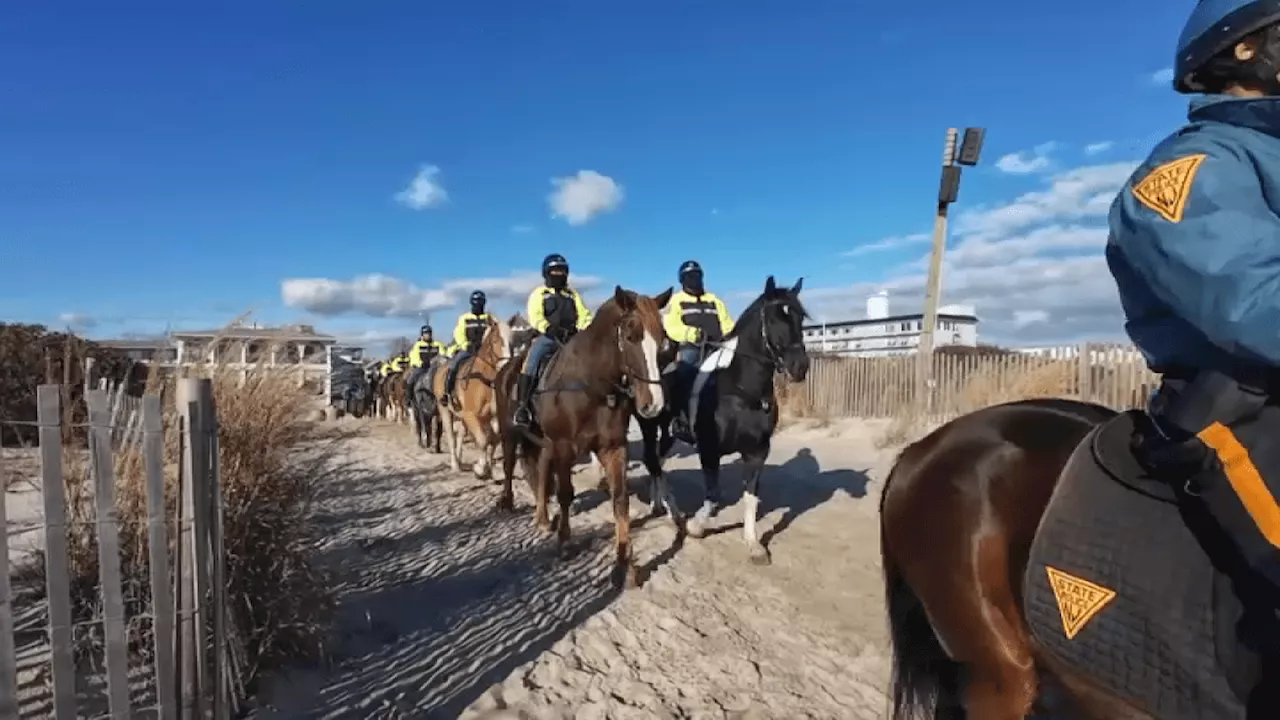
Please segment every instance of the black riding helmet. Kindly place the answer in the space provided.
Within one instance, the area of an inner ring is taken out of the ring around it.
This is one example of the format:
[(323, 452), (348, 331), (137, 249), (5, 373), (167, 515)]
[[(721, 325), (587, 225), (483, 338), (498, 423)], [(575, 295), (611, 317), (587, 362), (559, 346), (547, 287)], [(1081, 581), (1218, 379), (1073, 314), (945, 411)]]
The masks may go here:
[(478, 315), (484, 313), (487, 300), (486, 294), (482, 291), (476, 289), (470, 296), (469, 302), (472, 313)]
[(420, 335), (433, 334), (433, 328), (429, 325), (423, 325), (420, 329)]

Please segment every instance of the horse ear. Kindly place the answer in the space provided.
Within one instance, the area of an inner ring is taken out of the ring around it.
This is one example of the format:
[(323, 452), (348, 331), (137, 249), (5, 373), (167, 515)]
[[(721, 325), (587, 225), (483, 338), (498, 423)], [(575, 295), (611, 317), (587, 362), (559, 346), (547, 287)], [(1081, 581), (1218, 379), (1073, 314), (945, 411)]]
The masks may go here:
[(673, 293), (673, 288), (669, 286), (664, 292), (652, 298), (653, 301), (659, 309), (663, 309), (668, 303)]
[(770, 275), (766, 281), (764, 293), (766, 297), (770, 297), (771, 298), (776, 295), (777, 289), (776, 282), (774, 276)]
[(517, 312), (511, 316), (507, 321), (507, 326), (515, 327), (518, 323), (521, 318), (520, 314)]
[(797, 295), (801, 292), (803, 285), (804, 278), (800, 277), (790, 291), (791, 295)]
[(621, 309), (625, 311), (630, 310), (632, 306), (632, 300), (625, 289), (618, 285), (615, 286), (614, 301), (619, 307)]

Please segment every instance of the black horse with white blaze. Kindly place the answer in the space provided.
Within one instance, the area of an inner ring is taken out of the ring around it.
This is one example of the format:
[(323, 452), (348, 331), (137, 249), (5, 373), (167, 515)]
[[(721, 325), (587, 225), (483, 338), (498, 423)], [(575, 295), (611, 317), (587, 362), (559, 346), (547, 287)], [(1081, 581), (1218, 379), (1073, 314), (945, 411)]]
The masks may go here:
[[(670, 402), (667, 412), (651, 420), (637, 417), (644, 440), (644, 464), (655, 481), (663, 472), (662, 463), (674, 442), (667, 431), (673, 408), (683, 408), (688, 414), (704, 478), (705, 497), (702, 506), (688, 523), (688, 534), (696, 539), (705, 535), (706, 524), (722, 505), (719, 477), (721, 458), (739, 452), (745, 470), (744, 499), (744, 536), (753, 564), (768, 564), (771, 558), (756, 534), (760, 480), (778, 421), (774, 380), (776, 374), (784, 373), (796, 382), (805, 380), (810, 363), (803, 341), (803, 320), (808, 316), (799, 299), (803, 278), (790, 288), (778, 288), (772, 275), (767, 280), (764, 292), (741, 313), (732, 332), (708, 353), (695, 373), (681, 372), (670, 373), (664, 378)], [(663, 512), (664, 499), (653, 495), (653, 512)]]

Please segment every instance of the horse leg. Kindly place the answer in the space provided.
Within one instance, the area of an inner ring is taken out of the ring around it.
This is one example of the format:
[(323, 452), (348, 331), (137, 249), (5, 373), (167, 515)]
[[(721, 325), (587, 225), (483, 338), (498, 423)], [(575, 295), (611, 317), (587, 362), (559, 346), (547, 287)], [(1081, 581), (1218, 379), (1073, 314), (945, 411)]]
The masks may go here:
[(553, 461), (554, 469), (554, 480), (558, 505), (558, 515), (555, 522), (561, 556), (568, 558), (572, 553), (570, 523), (571, 508), (576, 493), (572, 478), (572, 470), (576, 459), (571, 449), (558, 447), (553, 451), (548, 449), (544, 454), (550, 455), (554, 453), (557, 458)]
[(718, 513), (721, 497), (719, 484), (720, 458), (718, 449), (713, 442), (699, 442), (698, 450), (700, 462), (703, 473), (705, 490), (704, 500), (700, 508), (690, 520), (687, 525), (689, 535), (694, 538), (701, 538), (705, 536), (707, 523)]
[(750, 563), (757, 565), (767, 565), (771, 563), (770, 553), (759, 540), (756, 526), (759, 502), (759, 483), (769, 451), (768, 448), (741, 455), (746, 474), (743, 499), (744, 508), (743, 523), (743, 537), (749, 552)]
[(547, 447), (541, 449), (538, 455), (536, 470), (532, 481), (535, 497), (534, 521), (537, 529), (544, 532), (550, 532), (551, 528), (547, 507), (549, 486), (553, 482), (551, 462), (553, 454), (553, 447)]
[(492, 448), (488, 424), (480, 420), (474, 412), (469, 412), (464, 410), (461, 414), (461, 421), (475, 441), (477, 446), (477, 459), (473, 465), (473, 472), (477, 479), (487, 479), (490, 475), (491, 470)]
[(442, 428), (446, 437), (450, 459), (450, 469), (454, 472), (461, 472), (461, 439), (454, 426), (452, 410), (441, 404), (437, 407), (441, 415)]
[(443, 433), (443, 423), (438, 405), (433, 405), (433, 410), (430, 416), (430, 420), (431, 432), (434, 437), (434, 454), (440, 455), (442, 452), (441, 442)]
[(614, 587), (639, 587), (641, 580), (640, 573), (634, 562), (630, 540), (630, 496), (626, 473), (626, 448), (607, 448), (598, 455), (609, 483), (615, 526), (615, 563), (611, 576)]
[(658, 437), (659, 423), (653, 421), (641, 420), (640, 424), (643, 440), (643, 461), (651, 479), (650, 487), (651, 499), (651, 515), (661, 514), (664, 510), (668, 512), (672, 523), (678, 533), (684, 533), (686, 529), (685, 520), (670, 489), (669, 480), (664, 471)]

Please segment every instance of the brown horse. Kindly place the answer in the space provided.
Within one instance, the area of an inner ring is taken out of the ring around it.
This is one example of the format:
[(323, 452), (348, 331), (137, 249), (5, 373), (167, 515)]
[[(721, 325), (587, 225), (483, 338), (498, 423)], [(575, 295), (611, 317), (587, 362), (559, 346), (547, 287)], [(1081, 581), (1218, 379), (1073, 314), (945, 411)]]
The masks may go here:
[[(560, 505), (556, 526), (561, 551), (568, 551), (570, 508), (576, 493), (571, 479), (573, 465), (585, 452), (594, 452), (605, 470), (612, 499), (615, 525), (615, 563), (612, 575), (613, 584), (637, 586), (642, 582), (631, 552), (629, 490), (626, 474), (628, 444), (627, 433), (632, 412), (649, 419), (658, 416), (666, 406), (657, 358), (666, 337), (659, 314), (672, 295), (671, 289), (651, 298), (617, 286), (613, 297), (602, 305), (591, 324), (568, 341), (550, 360), (531, 403), (541, 434), (520, 430), (521, 441), (517, 450), (525, 459), (526, 477), (535, 477), (535, 522), (540, 530), (549, 531), (548, 498), (553, 488)], [(683, 524), (663, 477), (657, 490), (668, 500), (672, 520), (682, 536)], [(536, 454), (534, 473), (530, 474), (529, 459)], [(504, 467), (510, 463), (511, 453), (504, 451)]]
[(406, 422), (408, 418), (407, 410), (405, 406), (405, 386), (406, 376), (404, 372), (393, 372), (384, 377), (378, 387), (378, 392), (380, 409), (379, 416), (396, 423)]
[[(1039, 399), (993, 406), (958, 418), (904, 449), (889, 475), (881, 499), (881, 551), (893, 651), (892, 720), (928, 717), (938, 720), (1020, 720), (1033, 711), (1086, 720), (1182, 720), (1192, 718), (1244, 718), (1246, 699), (1258, 676), (1258, 660), (1236, 640), (1235, 622), (1244, 615), (1227, 576), (1237, 577), (1230, 560), (1221, 561), (1194, 511), (1179, 503), (1165, 484), (1144, 476), (1128, 449), (1128, 439), (1139, 416), (1069, 399)], [(1271, 702), (1255, 693), (1247, 702)]]
[[(468, 433), (476, 444), (479, 456), (472, 469), (476, 477), (482, 479), (489, 478), (497, 445), (494, 423), (495, 416), (494, 379), (503, 363), (510, 359), (512, 338), (511, 324), (515, 322), (516, 316), (506, 323), (489, 316), (488, 325), (479, 348), (474, 355), (463, 360), (458, 367), (450, 405), (437, 404), (443, 422), (444, 434), (449, 446), (451, 469), (456, 472), (461, 469), (462, 440)], [(431, 381), (434, 397), (441, 398), (446, 395), (446, 371), (435, 372)], [(455, 418), (461, 421), (462, 429), (455, 428)]]

